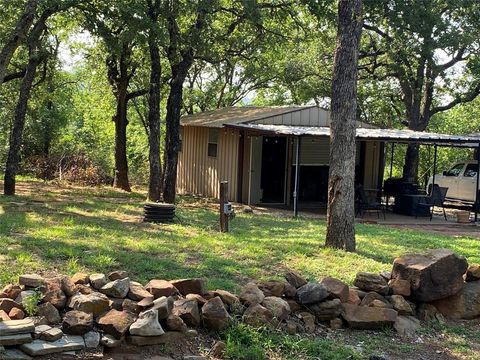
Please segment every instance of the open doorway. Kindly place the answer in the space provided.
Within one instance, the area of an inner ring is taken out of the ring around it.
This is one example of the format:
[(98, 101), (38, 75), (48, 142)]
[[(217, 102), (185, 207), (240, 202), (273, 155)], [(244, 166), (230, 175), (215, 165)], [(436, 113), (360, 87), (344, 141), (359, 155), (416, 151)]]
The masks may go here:
[(263, 139), (262, 159), (261, 182), (261, 187), (263, 190), (262, 203), (285, 203), (285, 187), (286, 165), (286, 161), (287, 141), (286, 137), (265, 137)]

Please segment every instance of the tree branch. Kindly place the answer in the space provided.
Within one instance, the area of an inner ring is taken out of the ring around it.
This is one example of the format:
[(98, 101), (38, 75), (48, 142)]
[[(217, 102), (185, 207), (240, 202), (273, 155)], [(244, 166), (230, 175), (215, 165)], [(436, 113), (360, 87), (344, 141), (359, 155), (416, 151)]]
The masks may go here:
[(438, 106), (431, 109), (431, 115), (448, 110), (454, 107), (459, 104), (473, 101), (480, 93), (480, 81), (475, 87), (462, 96), (458, 96), (453, 100), (449, 103), (443, 106)]
[(146, 89), (142, 89), (138, 90), (131, 92), (127, 94), (127, 101), (133, 99), (147, 94), (148, 92), (148, 90)]

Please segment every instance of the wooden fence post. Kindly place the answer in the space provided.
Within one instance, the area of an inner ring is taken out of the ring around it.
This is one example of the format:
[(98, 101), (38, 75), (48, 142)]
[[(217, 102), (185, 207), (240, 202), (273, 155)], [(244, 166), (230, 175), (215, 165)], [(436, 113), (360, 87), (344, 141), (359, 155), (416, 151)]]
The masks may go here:
[(229, 231), (228, 226), (228, 214), (225, 214), (224, 204), (228, 202), (228, 181), (224, 181), (220, 182), (220, 231), (223, 232), (227, 232)]

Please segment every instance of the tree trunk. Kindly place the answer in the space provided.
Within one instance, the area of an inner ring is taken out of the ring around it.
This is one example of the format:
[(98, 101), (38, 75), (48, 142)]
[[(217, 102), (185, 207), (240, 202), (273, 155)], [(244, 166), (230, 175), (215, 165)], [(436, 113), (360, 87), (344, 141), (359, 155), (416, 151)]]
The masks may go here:
[(6, 75), (7, 68), (13, 55), (15, 51), (19, 45), (25, 38), (33, 22), (36, 11), (37, 4), (37, 0), (29, 0), (26, 5), (24, 12), (21, 17), (18, 21), (15, 28), (9, 36), (8, 39), (3, 47), (0, 52), (0, 87), (3, 82)]
[(149, 111), (148, 116), (149, 138), (149, 167), (150, 165), (148, 199), (155, 202), (160, 200), (161, 188), (161, 172), (160, 149), (160, 102), (161, 66), (159, 48), (155, 41), (154, 35), (150, 35), (149, 40), (149, 48), (151, 63), (150, 83), (149, 92)]
[(116, 113), (114, 117), (115, 127), (115, 164), (114, 187), (126, 191), (130, 192), (131, 190), (129, 183), (128, 176), (127, 145), (127, 136), (126, 134), (128, 122), (127, 117), (127, 107), (128, 99), (127, 101), (128, 78), (122, 78), (117, 85), (117, 102)]
[(166, 131), (165, 154), (166, 155), (165, 166), (163, 196), (165, 202), (171, 203), (175, 203), (176, 189), (177, 165), (178, 159), (180, 122), (183, 91), (183, 84), (184, 78), (174, 77), (171, 82), (169, 96), (167, 102), (166, 125)]
[(25, 75), (23, 78), (15, 111), (15, 115), (12, 130), (10, 135), (9, 148), (5, 170), (4, 179), (4, 195), (15, 195), (15, 179), (18, 168), (20, 157), (20, 151), (22, 143), (23, 133), (28, 102), (33, 82), (39, 62), (39, 57), (37, 51), (36, 43), (34, 46), (30, 46), (29, 53), (29, 58)]
[(330, 157), (326, 247), (344, 248), (348, 251), (355, 251), (355, 232), (354, 219), (355, 215), (354, 204), (354, 191), (355, 155), (356, 145), (355, 138), (357, 99), (357, 72), (358, 54), (362, 25), (362, 7), (361, 0), (339, 0), (337, 36), (332, 85)]

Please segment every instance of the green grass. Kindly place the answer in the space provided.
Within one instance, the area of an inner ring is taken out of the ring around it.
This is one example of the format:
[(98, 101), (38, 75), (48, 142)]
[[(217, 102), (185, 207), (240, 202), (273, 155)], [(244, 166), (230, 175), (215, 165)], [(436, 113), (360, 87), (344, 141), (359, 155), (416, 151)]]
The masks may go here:
[[(134, 279), (145, 282), (152, 278), (169, 279), (191, 277), (206, 277), (210, 289), (221, 288), (234, 291), (250, 279), (280, 278), (287, 269), (297, 270), (311, 280), (333, 275), (351, 284), (357, 271), (373, 271), (390, 270), (393, 259), (400, 254), (441, 247), (449, 248), (466, 257), (470, 263), (480, 263), (479, 240), (474, 238), (445, 236), (434, 233), (407, 230), (377, 225), (357, 225), (357, 254), (324, 248), (325, 222), (317, 219), (294, 218), (239, 213), (231, 223), (231, 233), (223, 234), (218, 232), (218, 218), (215, 205), (199, 199), (182, 198), (177, 211), (179, 218), (176, 223), (167, 225), (141, 223), (144, 195), (138, 191), (128, 194), (107, 188), (89, 188), (61, 186), (51, 183), (24, 181), (19, 184), (19, 195), (15, 197), (0, 196), (0, 286), (16, 281), (19, 274), (35, 272), (42, 273), (108, 272), (117, 269), (127, 270)], [(356, 358), (351, 347), (335, 347), (335, 341), (294, 337), (250, 329), (234, 328), (230, 337), (229, 350), (233, 355), (240, 347), (249, 348), (252, 353), (252, 359), (268, 357), (270, 349), (278, 349), (286, 359), (303, 358), (331, 358), (320, 354), (338, 353), (347, 358)], [(368, 335), (358, 331), (353, 345), (361, 343), (365, 353), (373, 353), (379, 349), (392, 347), (391, 334)], [(470, 338), (452, 331), (449, 344), (459, 353), (467, 352)], [(395, 351), (399, 354), (414, 354), (418, 345), (405, 343), (396, 346)], [(248, 340), (251, 345), (245, 346), (241, 339), (244, 334), (247, 338), (258, 336), (261, 340)], [(292, 356), (300, 345), (303, 350), (301, 357)]]

